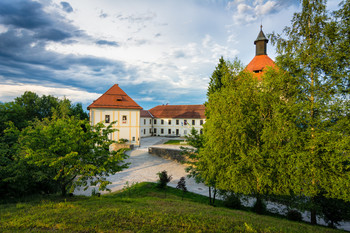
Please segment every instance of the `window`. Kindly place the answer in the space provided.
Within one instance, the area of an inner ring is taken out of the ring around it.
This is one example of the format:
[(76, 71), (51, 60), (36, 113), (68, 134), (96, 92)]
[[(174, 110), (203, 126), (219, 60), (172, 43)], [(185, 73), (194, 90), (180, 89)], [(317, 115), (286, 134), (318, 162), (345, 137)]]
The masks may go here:
[(105, 123), (110, 123), (110, 115), (105, 115)]
[(187, 120), (184, 120), (184, 125), (187, 125)]
[(158, 133), (157, 132), (157, 129), (155, 127), (154, 129), (154, 134)]
[(144, 119), (144, 125), (146, 125), (146, 119)]
[(176, 129), (176, 135), (179, 135), (179, 129)]
[(171, 129), (168, 129), (168, 133), (170, 136), (171, 132)]
[(145, 132), (143, 134), (145, 135), (146, 134), (146, 130), (145, 128), (143, 132)]
[(164, 134), (164, 129), (161, 129), (161, 134)]
[(203, 120), (200, 120), (200, 125), (203, 125)]
[(164, 124), (164, 120), (162, 118), (161, 123), (162, 126)]
[(168, 120), (168, 125), (171, 125), (171, 120)]
[(149, 131), (150, 135), (152, 133), (152, 129), (150, 127)]
[(128, 116), (124, 115), (122, 117), (122, 123), (125, 124), (127, 123), (127, 117)]
[(192, 125), (195, 125), (195, 120), (192, 120)]
[(150, 119), (149, 122), (149, 124), (152, 124), (152, 119)]
[(155, 118), (154, 120), (154, 124), (157, 124), (157, 120)]
[(135, 141), (135, 137), (132, 137), (132, 141)]
[(176, 120), (176, 125), (179, 125), (179, 120)]

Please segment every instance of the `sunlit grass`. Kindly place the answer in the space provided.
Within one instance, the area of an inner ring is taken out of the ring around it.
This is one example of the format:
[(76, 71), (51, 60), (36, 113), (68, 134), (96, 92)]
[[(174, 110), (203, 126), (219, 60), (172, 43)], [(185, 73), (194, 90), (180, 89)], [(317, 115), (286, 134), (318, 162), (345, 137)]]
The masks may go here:
[(164, 143), (165, 144), (176, 145), (180, 145), (180, 142), (184, 142), (184, 140), (170, 140)]
[(158, 189), (154, 183), (140, 183), (127, 190), (98, 197), (71, 197), (67, 198), (53, 197), (41, 200), (36, 199), (29, 202), (6, 204), (0, 205), (0, 232), (117, 232), (336, 232), (336, 230), (305, 224), (267, 216), (257, 215), (251, 212), (239, 210), (233, 210), (221, 207), (222, 203), (218, 202), (217, 207), (209, 206), (207, 197), (187, 192), (183, 201), (181, 199), (182, 191), (172, 188), (168, 188), (166, 199), (163, 191)]

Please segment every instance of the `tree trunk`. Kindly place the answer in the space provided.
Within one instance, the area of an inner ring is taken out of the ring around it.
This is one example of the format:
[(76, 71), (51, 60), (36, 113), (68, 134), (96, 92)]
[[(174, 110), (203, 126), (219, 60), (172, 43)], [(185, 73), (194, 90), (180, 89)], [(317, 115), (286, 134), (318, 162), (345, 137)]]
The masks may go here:
[(66, 191), (67, 193), (66, 187), (65, 183), (64, 185), (63, 183), (61, 186), (61, 194), (64, 198), (66, 195)]
[(209, 185), (209, 204), (212, 205), (211, 196), (211, 187)]
[(311, 223), (312, 225), (316, 225), (317, 224), (316, 211), (313, 207), (311, 210)]
[(213, 205), (214, 205), (216, 197), (217, 191), (217, 190), (214, 186), (213, 200)]

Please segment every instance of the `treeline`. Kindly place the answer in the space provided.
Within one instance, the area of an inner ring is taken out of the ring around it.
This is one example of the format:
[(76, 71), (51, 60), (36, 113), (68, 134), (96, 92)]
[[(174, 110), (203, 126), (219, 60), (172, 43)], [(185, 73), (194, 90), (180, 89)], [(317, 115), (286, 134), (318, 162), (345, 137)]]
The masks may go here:
[(196, 160), (191, 168), (191, 174), (204, 182), (214, 190), (226, 190), (238, 195), (249, 195), (256, 198), (256, 212), (263, 212), (263, 200), (270, 199), (282, 202), (292, 209), (302, 206), (311, 212), (311, 223), (316, 224), (316, 216), (322, 214), (331, 226), (344, 219), (348, 219), (350, 195), (350, 105), (349, 87), (350, 41), (349, 35), (350, 27), (350, 1), (343, 1), (338, 11), (327, 13), (325, 1), (302, 0), (302, 11), (294, 14), (291, 27), (286, 27), (283, 35), (273, 34), (269, 36), (277, 48), (276, 69), (266, 68), (260, 81), (251, 73), (247, 72), (237, 59), (232, 64), (221, 58), (218, 65), (211, 78), (208, 90), (206, 108), (207, 121), (204, 125), (204, 137), (200, 139), (196, 150), (191, 156)]
[(109, 145), (114, 142), (108, 139), (108, 134), (115, 131), (111, 126), (106, 127), (101, 123), (94, 126), (89, 125), (88, 115), (83, 110), (81, 104), (73, 104), (67, 99), (61, 100), (52, 96), (39, 96), (32, 92), (25, 92), (23, 95), (8, 103), (0, 103), (0, 197), (5, 199), (21, 197), (36, 194), (50, 194), (60, 192), (63, 196), (68, 192), (72, 192), (76, 186), (100, 185), (102, 191), (109, 183), (104, 176), (111, 172), (116, 172), (126, 167), (128, 164), (119, 164), (125, 157), (124, 152), (109, 152)]

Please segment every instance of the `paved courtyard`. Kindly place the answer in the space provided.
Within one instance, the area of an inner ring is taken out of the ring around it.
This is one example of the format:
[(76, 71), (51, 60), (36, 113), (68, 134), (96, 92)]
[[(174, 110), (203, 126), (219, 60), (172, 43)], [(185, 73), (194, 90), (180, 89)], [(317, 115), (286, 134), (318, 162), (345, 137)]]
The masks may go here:
[[(148, 152), (148, 146), (159, 145), (170, 139), (165, 137), (148, 137), (141, 139), (141, 146), (132, 150), (127, 152), (130, 157), (125, 161), (131, 163), (129, 168), (108, 177), (106, 178), (113, 183), (107, 187), (113, 191), (121, 190), (128, 181), (130, 184), (138, 182), (157, 182), (158, 178), (157, 173), (166, 170), (173, 178), (168, 185), (176, 188), (176, 186), (181, 177), (186, 176), (186, 185), (189, 191), (204, 195), (208, 195), (208, 188), (202, 184), (195, 183), (194, 179), (187, 178), (187, 174), (185, 171), (185, 165), (150, 154)], [(97, 187), (91, 187), (85, 191), (83, 189), (79, 190), (75, 190), (74, 194), (79, 195), (91, 195), (92, 189)]]

